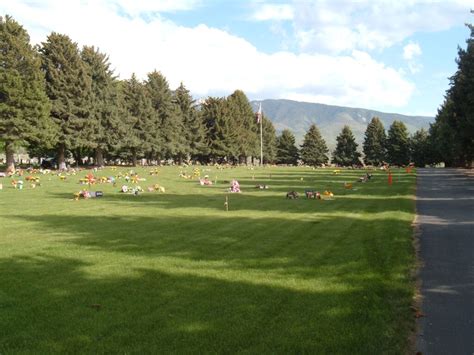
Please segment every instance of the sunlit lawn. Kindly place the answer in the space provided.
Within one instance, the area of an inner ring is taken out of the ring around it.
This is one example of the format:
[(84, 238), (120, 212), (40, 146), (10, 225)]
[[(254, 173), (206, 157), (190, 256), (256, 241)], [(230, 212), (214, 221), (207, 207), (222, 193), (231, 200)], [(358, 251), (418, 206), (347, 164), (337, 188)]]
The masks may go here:
[[(414, 260), (411, 238), (414, 207), (414, 176), (402, 171), (394, 173), (394, 185), (388, 186), (386, 173), (377, 171), (369, 183), (354, 183), (355, 190), (345, 190), (342, 183), (355, 181), (366, 172), (362, 170), (344, 170), (335, 176), (332, 169), (288, 168), (224, 169), (202, 167), (200, 171), (218, 184), (201, 187), (197, 181), (179, 178), (179, 167), (161, 167), (158, 176), (149, 176), (150, 169), (135, 169), (146, 181), (139, 184), (145, 188), (157, 182), (166, 188), (166, 193), (146, 192), (137, 196), (119, 193), (120, 181), (116, 187), (105, 184), (90, 187), (104, 192), (104, 198), (72, 201), (73, 193), (81, 189), (78, 180), (90, 171), (84, 171), (61, 182), (57, 176), (43, 175), (38, 189), (13, 190), (7, 177), (0, 180), (4, 187), (0, 194), (0, 354), (18, 353), (84, 352), (93, 353), (358, 353), (362, 354), (403, 353), (407, 348), (414, 317), (410, 310), (413, 290), (410, 274)], [(335, 200), (309, 200), (304, 198), (304, 188), (334, 191)], [(231, 178), (238, 178), (242, 194), (226, 194)], [(131, 168), (98, 171), (97, 176), (116, 175)], [(287, 200), (284, 195), (291, 190), (299, 191), (299, 200)], [(255, 189), (256, 184), (268, 184), (269, 190)], [(225, 195), (229, 197), (229, 212), (224, 209)]]

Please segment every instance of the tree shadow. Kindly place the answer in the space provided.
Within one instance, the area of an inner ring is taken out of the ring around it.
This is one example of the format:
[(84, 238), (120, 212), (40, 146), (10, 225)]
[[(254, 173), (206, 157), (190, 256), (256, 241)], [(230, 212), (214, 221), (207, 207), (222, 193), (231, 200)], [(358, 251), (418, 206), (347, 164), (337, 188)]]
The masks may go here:
[[(298, 213), (340, 213), (345, 212), (358, 213), (407, 212), (412, 213), (414, 204), (412, 195), (407, 195), (404, 188), (393, 191), (393, 195), (386, 195), (386, 189), (381, 187), (377, 188), (370, 187), (370, 192), (364, 189), (367, 184), (356, 185), (351, 191), (341, 188), (330, 190), (335, 194), (334, 198), (326, 198), (324, 195), (322, 200), (305, 198), (305, 189), (315, 189), (310, 186), (293, 189), (299, 193), (300, 198), (295, 200), (286, 199), (286, 194), (289, 190), (285, 188), (265, 190), (257, 189), (247, 190), (242, 193), (231, 193), (219, 187), (210, 188), (206, 187), (202, 194), (183, 193), (179, 194), (171, 193), (162, 194), (154, 193), (142, 193), (137, 196), (130, 194), (125, 194), (117, 192), (105, 192), (103, 197), (86, 201), (80, 201), (80, 203), (100, 203), (105, 206), (110, 203), (133, 207), (149, 207), (154, 205), (161, 208), (172, 209), (201, 208), (207, 210), (224, 211), (225, 195), (229, 200), (229, 209), (233, 211), (246, 211), (251, 210), (264, 213), (273, 211), (291, 214)], [(53, 192), (48, 196), (64, 200), (72, 199), (72, 194)], [(321, 194), (326, 190), (321, 189)]]
[(387, 280), (394, 280), (394, 275), (407, 274), (410, 265), (409, 252), (396, 253), (408, 249), (411, 243), (406, 237), (410, 232), (410, 223), (402, 219), (385, 218), (381, 221), (363, 220), (355, 218), (326, 216), (304, 221), (298, 220), (284, 220), (277, 218), (258, 218), (218, 216), (182, 217), (172, 216), (91, 216), (44, 215), (37, 217), (12, 216), (12, 218), (34, 222), (39, 230), (48, 235), (59, 235), (59, 242), (74, 245), (90, 251), (116, 252), (133, 256), (140, 255), (155, 258), (166, 257), (184, 267), (196, 266), (216, 270), (237, 272), (243, 270), (256, 271), (255, 276), (265, 278), (264, 272), (275, 278), (293, 277), (297, 280), (307, 280), (330, 274), (333, 267), (338, 267), (341, 274), (364, 275), (369, 269), (372, 274)]
[(392, 318), (394, 314), (408, 311), (409, 303), (389, 301), (395, 299), (407, 299), (406, 290), (384, 283), (375, 284), (369, 279), (352, 280), (348, 275), (343, 281), (354, 286), (345, 289), (307, 292), (194, 275), (176, 274), (131, 265), (126, 271), (119, 270), (107, 275), (100, 275), (100, 267), (77, 259), (38, 255), (34, 257), (21, 257), (0, 259), (2, 273), (0, 347), (1, 352), (69, 353), (78, 351), (86, 353), (221, 353), (234, 352), (257, 353), (402, 353), (405, 345), (404, 340), (394, 334), (406, 333), (404, 322), (394, 322)]

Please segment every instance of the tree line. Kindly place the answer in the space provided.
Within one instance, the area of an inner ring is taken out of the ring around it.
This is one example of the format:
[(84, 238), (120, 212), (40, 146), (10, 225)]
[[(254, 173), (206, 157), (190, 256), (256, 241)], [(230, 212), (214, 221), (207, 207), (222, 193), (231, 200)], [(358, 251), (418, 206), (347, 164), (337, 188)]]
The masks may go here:
[(466, 24), (471, 33), (466, 42), (466, 49), (458, 47), (457, 70), (450, 78), (450, 86), (446, 93), (444, 102), (438, 110), (435, 121), (430, 127), (429, 132), (422, 132), (418, 138), (417, 159), (420, 163), (444, 162), (448, 166), (468, 166), (473, 167), (474, 161), (474, 28), (473, 24)]
[[(108, 56), (91, 45), (81, 48), (66, 35), (52, 32), (41, 45), (32, 47), (26, 30), (10, 16), (0, 17), (0, 141), (5, 152), (8, 170), (14, 168), (14, 152), (20, 147), (25, 147), (31, 157), (56, 156), (59, 168), (65, 168), (67, 159), (72, 156), (77, 163), (84, 157), (93, 157), (95, 165), (104, 165), (106, 161), (125, 161), (135, 165), (140, 158), (152, 163), (168, 159), (178, 162), (185, 161), (243, 163), (254, 162), (259, 156), (259, 130), (252, 107), (244, 92), (238, 90), (226, 97), (209, 97), (198, 104), (182, 82), (176, 90), (171, 89), (165, 77), (158, 71), (149, 72), (145, 80), (140, 80), (133, 74), (130, 79), (120, 80), (114, 75)], [(463, 71), (453, 77), (447, 99), (429, 132), (422, 129), (410, 137), (404, 124), (396, 120), (390, 127), (387, 135), (381, 121), (375, 117), (368, 125), (363, 145), (364, 160), (366, 164), (379, 165), (386, 162), (404, 166), (413, 160), (418, 166), (449, 157), (455, 162), (472, 158), (472, 128), (469, 142), (469, 125), (460, 118), (470, 117), (472, 126), (472, 105), (460, 105), (461, 101), (472, 86), (472, 69), (463, 63), (472, 56), (472, 33), (467, 52), (460, 49), (459, 66)], [(329, 163), (329, 150), (317, 127), (313, 124), (306, 133), (302, 144), (298, 149), (292, 131), (285, 130), (277, 137), (272, 121), (263, 115), (262, 122), (264, 163), (295, 164), (299, 162), (315, 166)], [(332, 155), (332, 162), (342, 166), (359, 165), (361, 156), (350, 128), (345, 126), (336, 139), (338, 144)], [(454, 116), (459, 127), (465, 128), (463, 137), (454, 136), (457, 129), (448, 118)], [(442, 147), (449, 142), (449, 156), (445, 155), (447, 148), (435, 150), (436, 146)], [(466, 80), (466, 72), (471, 75), (470, 80)]]

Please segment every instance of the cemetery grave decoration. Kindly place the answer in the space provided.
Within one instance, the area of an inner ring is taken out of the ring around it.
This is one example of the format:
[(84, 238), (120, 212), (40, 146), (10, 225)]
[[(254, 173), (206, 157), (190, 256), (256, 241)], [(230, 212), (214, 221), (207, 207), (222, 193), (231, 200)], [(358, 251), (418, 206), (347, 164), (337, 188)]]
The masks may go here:
[(152, 169), (149, 173), (149, 175), (153, 176), (157, 176), (159, 172), (158, 168), (154, 168), (156, 169)]
[(208, 175), (205, 175), (203, 179), (199, 178), (200, 185), (203, 186), (211, 186), (213, 184), (211, 180), (210, 180)]
[(73, 194), (73, 200), (77, 201), (80, 199), (100, 198), (104, 195), (102, 191), (89, 191), (85, 189), (82, 190)]
[(359, 178), (359, 182), (360, 182), (364, 183), (369, 181), (370, 179), (371, 181), (372, 175), (368, 173), (365, 174), (367, 175), (363, 175), (365, 176)]
[(40, 181), (39, 177), (33, 176), (26, 176), (25, 179), (28, 182), (36, 183)]
[(162, 186), (158, 184), (154, 184), (154, 185), (148, 187), (147, 190), (150, 192), (154, 192), (154, 191), (162, 193), (165, 193), (165, 187)]
[(291, 191), (287, 193), (286, 196), (287, 199), (298, 199), (299, 197), (298, 193), (295, 191)]
[(320, 193), (314, 190), (310, 190), (309, 189), (305, 190), (305, 195), (307, 199), (321, 199)]
[(240, 186), (239, 182), (235, 179), (233, 179), (230, 186), (229, 191), (233, 193), (241, 193)]
[(187, 174), (185, 171), (181, 171), (179, 175), (179, 177), (186, 179), (192, 179), (192, 176)]
[(23, 189), (23, 185), (25, 183), (21, 180), (17, 180), (13, 179), (11, 182), (12, 186), (16, 189), (22, 190)]

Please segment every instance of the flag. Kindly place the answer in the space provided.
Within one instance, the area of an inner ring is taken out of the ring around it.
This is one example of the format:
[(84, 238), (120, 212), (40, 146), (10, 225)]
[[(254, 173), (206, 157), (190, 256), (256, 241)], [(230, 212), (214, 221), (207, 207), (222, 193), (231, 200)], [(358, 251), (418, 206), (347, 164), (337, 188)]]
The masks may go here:
[(262, 116), (262, 107), (260, 102), (259, 107), (259, 108), (256, 114), (256, 122), (259, 123), (261, 122)]

